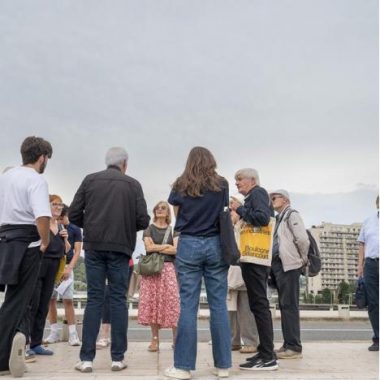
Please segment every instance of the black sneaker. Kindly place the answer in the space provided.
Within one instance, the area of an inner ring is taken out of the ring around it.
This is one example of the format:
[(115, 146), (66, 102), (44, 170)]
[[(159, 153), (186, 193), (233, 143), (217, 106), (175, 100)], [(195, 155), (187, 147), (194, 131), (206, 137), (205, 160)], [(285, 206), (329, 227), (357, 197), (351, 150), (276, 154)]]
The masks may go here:
[(246, 361), (249, 362), (253, 362), (257, 361), (257, 360), (262, 358), (262, 357), (260, 352), (250, 357), (246, 358)]
[(273, 359), (269, 361), (264, 361), (261, 357), (257, 360), (253, 361), (249, 361), (245, 363), (238, 365), (241, 370), (263, 370), (269, 371), (278, 369), (278, 365), (276, 360), (274, 359)]
[(372, 345), (368, 347), (368, 350), (371, 351), (379, 351), (379, 343), (373, 343)]

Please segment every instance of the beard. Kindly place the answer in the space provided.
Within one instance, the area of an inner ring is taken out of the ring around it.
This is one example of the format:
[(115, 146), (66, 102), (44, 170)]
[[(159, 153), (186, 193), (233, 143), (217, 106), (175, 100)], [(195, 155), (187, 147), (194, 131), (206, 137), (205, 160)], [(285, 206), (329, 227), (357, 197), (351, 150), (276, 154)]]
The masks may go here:
[(47, 160), (44, 160), (41, 164), (39, 168), (39, 172), (40, 174), (44, 173), (45, 169), (47, 165)]

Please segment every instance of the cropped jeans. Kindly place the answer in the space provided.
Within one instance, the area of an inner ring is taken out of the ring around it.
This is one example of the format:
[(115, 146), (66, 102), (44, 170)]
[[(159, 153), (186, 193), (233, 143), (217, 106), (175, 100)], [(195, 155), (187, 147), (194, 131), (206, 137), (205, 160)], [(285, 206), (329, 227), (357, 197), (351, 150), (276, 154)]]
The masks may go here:
[(195, 370), (197, 347), (197, 317), (202, 278), (204, 278), (210, 312), (210, 326), (214, 367), (227, 369), (231, 367), (231, 336), (226, 303), (227, 291), (227, 278), (228, 266), (222, 258), (219, 236), (205, 237), (182, 235), (179, 239), (176, 257), (176, 266), (179, 281), (181, 309), (178, 325), (174, 356), (174, 368), (186, 370)]

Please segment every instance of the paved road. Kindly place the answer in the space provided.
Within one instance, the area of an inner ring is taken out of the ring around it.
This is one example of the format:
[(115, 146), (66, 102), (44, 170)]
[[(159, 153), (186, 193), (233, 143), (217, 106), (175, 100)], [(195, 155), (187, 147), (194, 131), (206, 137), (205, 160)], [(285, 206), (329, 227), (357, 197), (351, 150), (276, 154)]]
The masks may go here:
[[(301, 321), (301, 332), (303, 342), (322, 341), (349, 341), (347, 340), (367, 341), (371, 341), (372, 330), (369, 321)], [(128, 340), (133, 341), (150, 341), (150, 331), (149, 327), (145, 327), (137, 324), (136, 320), (129, 320)], [(206, 342), (210, 340), (209, 324), (207, 320), (198, 320), (198, 341), (202, 342)], [(275, 341), (280, 342), (282, 339), (280, 321), (276, 320), (274, 324)], [(171, 330), (163, 330), (161, 333), (161, 340), (171, 340)]]

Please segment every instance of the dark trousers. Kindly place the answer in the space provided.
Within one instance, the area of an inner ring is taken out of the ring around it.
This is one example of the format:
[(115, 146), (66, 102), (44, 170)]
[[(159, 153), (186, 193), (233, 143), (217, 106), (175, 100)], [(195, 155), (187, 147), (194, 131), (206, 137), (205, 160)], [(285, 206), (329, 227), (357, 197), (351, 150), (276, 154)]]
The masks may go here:
[[(110, 322), (110, 306), (109, 291), (109, 287), (110, 286), (106, 285), (104, 297), (104, 300), (102, 312), (102, 318), (101, 322), (104, 324), (109, 324)], [(129, 266), (128, 274), (128, 278), (127, 283), (128, 281), (128, 289), (131, 277), (133, 272), (134, 266)]]
[(277, 255), (273, 257), (271, 276), (275, 280), (279, 301), (279, 305), (281, 312), (281, 325), (284, 342), (283, 343), (283, 347), (297, 352), (302, 352), (300, 333), (299, 295), (300, 289), (299, 282), (300, 274), (300, 269), (291, 270), (284, 272), (280, 257)]
[(366, 292), (367, 296), (368, 310), (369, 317), (372, 327), (374, 333), (373, 340), (375, 343), (379, 343), (379, 260), (367, 258), (365, 261), (364, 272), (364, 279)]
[(5, 298), (0, 310), (0, 324), (1, 328), (0, 339), (0, 371), (9, 370), (9, 359), (12, 341), (16, 332), (19, 331), (28, 336), (28, 315), (27, 311), (34, 291), (40, 269), (41, 253), (38, 247), (27, 249), (27, 250), (20, 264), (18, 284), (14, 285), (8, 285), (7, 288)]
[(34, 293), (31, 301), (30, 320), (30, 347), (31, 349), (42, 344), (44, 329), (49, 309), (50, 300), (54, 289), (55, 279), (59, 266), (60, 258), (43, 258), (42, 260), (41, 267)]
[(273, 337), (273, 329), (272, 318), (270, 310), (269, 303), (267, 296), (267, 285), (270, 268), (263, 266), (254, 264), (242, 263), (241, 265), (243, 278), (246, 286), (249, 300), (250, 308), (255, 317), (260, 343), (257, 349), (265, 361), (267, 361), (277, 358), (274, 352)]
[(111, 355), (112, 361), (123, 361), (127, 346), (128, 309), (126, 303), (126, 295), (128, 287), (129, 256), (120, 252), (88, 250), (85, 253), (85, 262), (87, 281), (87, 291), (88, 297), (83, 320), (82, 346), (80, 352), (80, 359), (83, 361), (93, 361), (96, 353), (96, 341), (100, 326), (105, 292), (105, 281), (108, 279), (110, 311), (111, 335)]

